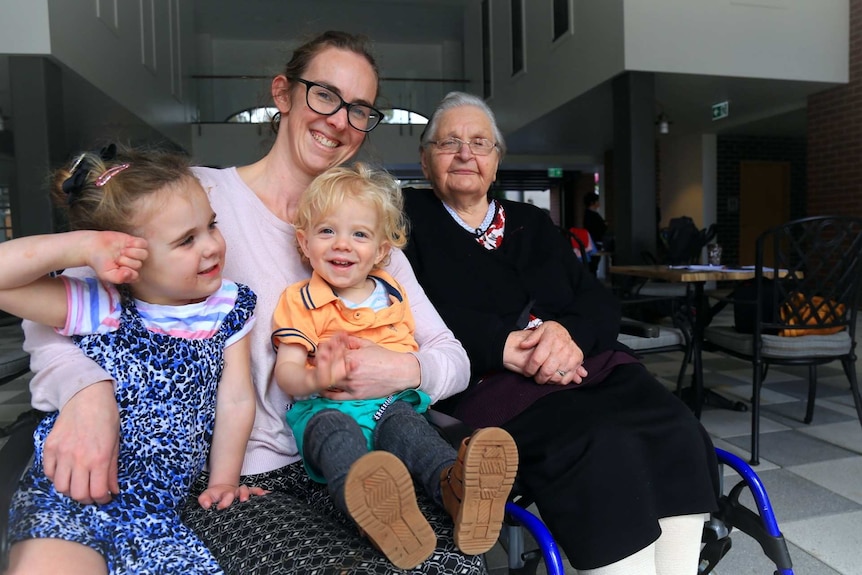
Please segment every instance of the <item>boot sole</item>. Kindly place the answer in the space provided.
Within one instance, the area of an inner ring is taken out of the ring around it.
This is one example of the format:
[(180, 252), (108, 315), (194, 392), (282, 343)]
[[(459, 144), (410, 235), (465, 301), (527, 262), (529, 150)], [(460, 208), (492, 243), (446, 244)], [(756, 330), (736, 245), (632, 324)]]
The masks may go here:
[(465, 554), (481, 554), (491, 549), (498, 539), (505, 513), (505, 506), (512, 489), (518, 466), (518, 452), (513, 438), (505, 431), (499, 428), (485, 428), (474, 433), (467, 444), (463, 464), (463, 495), (460, 508), (455, 523), (454, 540), (459, 549)]
[(417, 505), (413, 482), (408, 470), (397, 457), (385, 451), (372, 451), (355, 462), (349, 470), (345, 484), (345, 498), (349, 514), (375, 546), (397, 567), (404, 569), (413, 568), (419, 565), (434, 552), (437, 542), (436, 535)]

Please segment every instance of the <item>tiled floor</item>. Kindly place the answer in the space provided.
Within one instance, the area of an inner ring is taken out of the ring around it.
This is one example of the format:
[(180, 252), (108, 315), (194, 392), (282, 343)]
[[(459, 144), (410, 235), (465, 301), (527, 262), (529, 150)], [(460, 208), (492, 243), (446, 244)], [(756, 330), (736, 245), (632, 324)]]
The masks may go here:
[[(755, 469), (764, 483), (788, 545), (795, 575), (862, 575), (862, 426), (857, 418), (848, 382), (839, 366), (835, 364), (818, 369), (818, 390), (814, 420), (809, 426), (803, 423), (807, 385), (807, 369), (770, 367), (762, 395), (761, 442), (761, 463)], [(701, 419), (717, 446), (748, 460), (750, 444), (750, 413), (706, 407)], [(751, 364), (715, 354), (704, 354), (705, 384), (725, 396), (747, 402), (751, 394)], [(716, 569), (716, 575), (772, 574), (775, 566), (766, 559), (756, 542), (742, 532), (734, 532), (732, 549)], [(670, 385), (679, 366), (678, 354), (648, 356), (645, 362), (651, 370)], [(736, 473), (727, 470), (725, 480), (725, 490), (735, 485)], [(862, 375), (857, 362), (857, 378)]]
[[(836, 364), (820, 368), (817, 406), (813, 423), (809, 426), (801, 422), (807, 385), (805, 370), (771, 367), (764, 386), (761, 446), (761, 464), (755, 469), (765, 484), (789, 547), (795, 574), (800, 575), (862, 575), (862, 427), (858, 421), (847, 381)], [(750, 413), (706, 407), (701, 419), (718, 446), (747, 459), (750, 428)], [(743, 362), (714, 354), (705, 354), (704, 363), (706, 385), (726, 396), (746, 401), (750, 395), (750, 367)], [(715, 571), (715, 575), (770, 575), (774, 569), (753, 540), (740, 532), (734, 532), (732, 549)], [(0, 387), (0, 427), (11, 423), (19, 413), (29, 407), (28, 376)], [(645, 361), (649, 369), (669, 386), (673, 386), (681, 354), (649, 355)], [(20, 335), (0, 326), (0, 350), (20, 344)], [(733, 471), (726, 471), (726, 489), (735, 484)], [(857, 362), (857, 375), (862, 376)]]

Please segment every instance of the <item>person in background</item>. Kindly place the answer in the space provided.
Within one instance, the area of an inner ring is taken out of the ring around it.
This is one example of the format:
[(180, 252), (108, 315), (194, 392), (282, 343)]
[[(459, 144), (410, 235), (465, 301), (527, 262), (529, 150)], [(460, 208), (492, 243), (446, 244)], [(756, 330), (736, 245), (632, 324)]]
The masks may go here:
[[(223, 279), (225, 245), (206, 195), (183, 157), (152, 151), (109, 148), (98, 154), (81, 154), (71, 169), (59, 169), (54, 177), (56, 203), (66, 208), (73, 232), (25, 237), (0, 243), (0, 258), (4, 271), (0, 285), (0, 309), (50, 327), (65, 335), (73, 335), (79, 349), (109, 372), (116, 382), (114, 395), (119, 413), (119, 455), (110, 500), (93, 506), (80, 503), (52, 488), (68, 470), (44, 447), (59, 414), (54, 410), (40, 421), (35, 433), (35, 456), (12, 499), (10, 514), (10, 573), (222, 573), (217, 561), (196, 535), (181, 522), (180, 515), (195, 480), (209, 460), (209, 483), (194, 505), (222, 508), (264, 491), (240, 485), (240, 470), (255, 411), (248, 346), (256, 297), (246, 286)], [(54, 270), (89, 266), (97, 277), (48, 276)]]
[(583, 575), (690, 575), (697, 571), (703, 522), (717, 506), (718, 466), (709, 436), (688, 408), (649, 373), (632, 352), (617, 342), (620, 317), (619, 302), (581, 264), (549, 216), (533, 206), (488, 197), (506, 146), (490, 108), (477, 96), (454, 91), (446, 96), (432, 114), (420, 141), (420, 163), (431, 189), (404, 189), (405, 209), (412, 227), (405, 252), (427, 294), (466, 349), (473, 369), (469, 389), (437, 405), (474, 427), (500, 425), (514, 437), (519, 452), (518, 491), (535, 502), (538, 512), (572, 564)]
[[(584, 209), (583, 218), (583, 226), (589, 233), (593, 241), (600, 251), (603, 247), (602, 243), (608, 228), (606, 221), (598, 212), (600, 204), (600, 199), (597, 193), (591, 192), (584, 195), (583, 200)], [(595, 255), (590, 258), (589, 265), (590, 272), (596, 276), (601, 257), (600, 255)]]
[[(272, 123), (276, 133), (272, 147), (264, 157), (251, 165), (224, 169), (194, 168), (219, 218), (219, 226), (231, 251), (224, 274), (249, 286), (258, 295), (257, 315), (270, 318), (284, 287), (311, 276), (310, 270), (290, 246), (295, 244), (294, 220), (299, 199), (315, 176), (352, 158), (383, 116), (374, 106), (378, 91), (379, 74), (367, 38), (329, 30), (298, 46), (283, 71), (271, 81), (272, 102), (279, 111)], [(274, 360), (269, 322), (256, 322), (250, 335), (251, 363), (257, 410), (242, 469), (243, 480), (272, 492), (217, 512), (187, 504), (182, 518), (213, 552), (225, 572), (246, 575), (336, 569), (353, 573), (394, 573), (391, 563), (356, 533), (355, 525), (335, 508), (324, 487), (308, 478), (284, 414), (293, 399), (272, 383)], [(45, 447), (67, 472), (53, 481), (56, 489), (83, 503), (110, 501), (119, 424), (111, 376), (82, 355), (68, 339), (27, 323), (25, 346), (36, 374), (31, 383), (32, 402), (36, 408), (61, 410)], [(419, 389), (436, 401), (463, 390), (469, 381), (469, 361), (464, 350), (424, 294), (402, 252), (394, 249), (386, 271), (405, 288), (416, 323), (417, 352), (401, 353), (358, 339), (346, 354), (353, 368), (336, 390), (323, 392), (330, 399), (352, 400), (386, 396), (407, 389)], [(438, 545), (430, 564), (440, 572), (483, 573), (483, 558), (463, 555), (454, 547), (451, 519), (420, 493), (419, 505), (437, 535)], [(203, 474), (196, 487), (201, 491), (207, 482)], [(418, 573), (430, 568), (428, 562), (414, 570)]]
[(517, 466), (517, 451), (511, 436), (500, 428), (483, 428), (464, 441), (457, 452), (423, 417), (431, 398), (421, 390), (409, 389), (383, 397), (348, 401), (327, 399), (319, 394), (337, 387), (351, 369), (343, 354), (350, 348), (347, 334), (369, 340), (394, 351), (415, 352), (418, 348), (414, 338), (415, 324), (402, 286), (381, 268), (393, 249), (405, 246), (407, 224), (402, 211), (403, 200), (397, 181), (385, 172), (358, 163), (351, 167), (334, 167), (316, 178), (300, 199), (295, 220), (298, 248), (313, 270), (311, 280), (303, 280), (287, 288), (280, 298), (273, 319), (273, 343), (277, 348), (275, 379), (282, 390), (297, 399), (285, 415), (311, 478), (326, 485), (337, 507), (352, 518), (361, 530), (398, 568), (413, 568), (428, 558), (436, 546), (436, 536), (417, 506), (412, 480), (415, 476), (430, 498), (453, 517), (456, 544), (463, 553), (483, 554), (497, 542)]

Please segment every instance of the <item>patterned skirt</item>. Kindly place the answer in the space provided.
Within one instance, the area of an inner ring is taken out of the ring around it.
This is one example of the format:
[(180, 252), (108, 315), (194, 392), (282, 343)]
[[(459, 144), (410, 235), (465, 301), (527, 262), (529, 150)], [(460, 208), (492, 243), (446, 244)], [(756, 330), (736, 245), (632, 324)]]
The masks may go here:
[(226, 510), (204, 510), (197, 504), (196, 497), (206, 486), (206, 473), (200, 477), (193, 488), (193, 493), (183, 513), (183, 520), (207, 545), (227, 574), (241, 575), (296, 574), (377, 574), (402, 573), (441, 575), (477, 575), (487, 573), (482, 556), (466, 556), (459, 552), (453, 541), (453, 525), (451, 519), (418, 488), (417, 495), (420, 508), (437, 535), (438, 545), (432, 556), (416, 569), (404, 571), (396, 568), (359, 533), (354, 523), (334, 506), (325, 486), (312, 481), (305, 472), (301, 461), (271, 472), (243, 477), (243, 483), (268, 489), (272, 493), (241, 503), (235, 503)]

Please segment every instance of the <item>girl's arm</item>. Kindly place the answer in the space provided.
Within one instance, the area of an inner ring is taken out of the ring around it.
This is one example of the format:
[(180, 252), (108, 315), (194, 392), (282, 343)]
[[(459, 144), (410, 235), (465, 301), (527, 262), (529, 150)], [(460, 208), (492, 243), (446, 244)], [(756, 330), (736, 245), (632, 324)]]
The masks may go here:
[(53, 271), (83, 265), (83, 259), (75, 244), (83, 238), (81, 234), (62, 234), (29, 236), (0, 243), (0, 264), (5, 272), (0, 277), (0, 309), (19, 317), (52, 327), (60, 328), (65, 325), (68, 307), (64, 282), (60, 279), (47, 276)]
[(89, 266), (93, 268), (101, 280), (113, 283), (123, 283), (137, 279), (137, 272), (146, 256), (146, 241), (117, 232), (77, 231), (59, 234), (31, 236), (0, 243), (0, 265), (5, 270), (0, 279), (0, 308), (14, 315), (53, 327), (65, 326), (68, 309), (65, 287), (61, 279), (48, 277), (49, 273), (70, 267)]
[(216, 503), (218, 509), (225, 509), (237, 498), (246, 502), (250, 494), (261, 495), (266, 492), (258, 488), (244, 488), (239, 485), (244, 455), (255, 417), (255, 393), (251, 376), (250, 353), (250, 337), (246, 335), (225, 349), (223, 373), (218, 386), (216, 404), (216, 415), (213, 438), (209, 456), (210, 474), (208, 487), (198, 498), (199, 504), (207, 509)]

